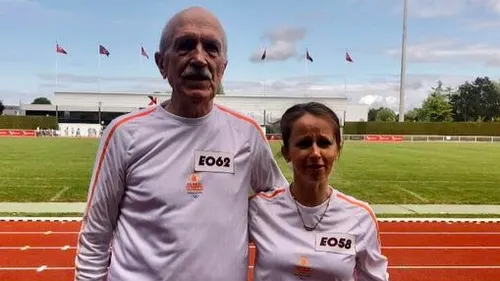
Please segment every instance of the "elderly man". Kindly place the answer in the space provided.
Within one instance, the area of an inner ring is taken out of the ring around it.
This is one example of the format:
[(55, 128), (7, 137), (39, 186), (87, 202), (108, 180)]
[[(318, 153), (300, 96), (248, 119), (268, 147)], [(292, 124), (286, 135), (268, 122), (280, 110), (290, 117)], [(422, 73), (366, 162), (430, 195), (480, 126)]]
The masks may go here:
[(274, 159), (268, 144), (258, 124), (246, 117), (224, 107), (214, 104), (213, 100), (227, 65), (227, 43), (223, 28), (215, 16), (201, 8), (195, 7), (181, 11), (168, 22), (162, 33), (159, 52), (155, 54), (156, 63), (163, 78), (168, 80), (173, 90), (171, 99), (159, 105), (124, 115), (116, 119), (106, 128), (97, 155), (88, 195), (88, 203), (83, 219), (77, 247), (75, 280), (129, 280), (152, 281), (165, 280), (188, 281), (198, 280), (211, 281), (245, 281), (247, 276), (248, 254), (247, 213), (249, 188), (256, 192), (287, 184)]

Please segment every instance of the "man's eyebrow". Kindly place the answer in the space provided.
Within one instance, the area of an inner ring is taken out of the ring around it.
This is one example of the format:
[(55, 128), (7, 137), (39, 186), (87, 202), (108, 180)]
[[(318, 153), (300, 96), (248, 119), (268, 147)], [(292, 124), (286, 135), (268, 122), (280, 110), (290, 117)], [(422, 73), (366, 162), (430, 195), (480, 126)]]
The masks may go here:
[[(184, 33), (175, 37), (173, 41), (175, 43), (189, 39), (199, 38), (198, 37), (200, 36), (198, 34), (187, 32), (188, 33)], [(219, 40), (216, 36), (208, 35), (204, 35), (204, 38), (202, 38), (203, 43), (204, 42), (208, 42), (213, 44), (217, 44), (219, 46), (223, 45), (222, 44), (221, 40)]]

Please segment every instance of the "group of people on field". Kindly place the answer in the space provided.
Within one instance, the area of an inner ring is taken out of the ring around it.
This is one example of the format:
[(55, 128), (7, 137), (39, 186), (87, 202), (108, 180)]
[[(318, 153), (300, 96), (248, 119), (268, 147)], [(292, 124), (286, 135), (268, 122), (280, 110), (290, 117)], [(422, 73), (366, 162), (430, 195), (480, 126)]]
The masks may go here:
[(89, 188), (87, 205), (79, 234), (75, 262), (75, 280), (144, 281), (174, 280), (179, 281), (246, 281), (248, 274), (248, 242), (255, 244), (256, 252), (253, 281), (299, 280), (388, 281), (387, 260), (382, 254), (377, 220), (369, 205), (332, 187), (329, 180), (342, 149), (339, 119), (329, 107), (317, 102), (296, 104), (287, 109), (280, 121), (282, 139), (281, 153), (294, 172), (290, 182), (284, 176), (259, 125), (250, 118), (213, 102), (226, 69), (228, 45), (224, 29), (215, 15), (201, 7), (192, 7), (179, 12), (170, 19), (162, 30), (159, 48), (154, 57), (160, 73), (173, 89), (171, 98), (157, 105), (126, 114), (115, 119), (106, 128), (101, 139)]

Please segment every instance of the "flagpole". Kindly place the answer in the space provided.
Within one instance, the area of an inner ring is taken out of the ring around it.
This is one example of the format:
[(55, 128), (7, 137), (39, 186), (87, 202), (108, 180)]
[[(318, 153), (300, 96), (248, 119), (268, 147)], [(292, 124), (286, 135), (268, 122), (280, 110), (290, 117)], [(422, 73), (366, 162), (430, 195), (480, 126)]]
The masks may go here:
[(407, 26), (407, 0), (404, 0), (403, 17), (403, 24), (402, 45), (401, 58), (400, 89), (400, 93), (399, 114), (398, 122), (404, 122), (405, 94), (406, 72), (406, 48)]
[(264, 59), (264, 87), (263, 85), (264, 91), (264, 96), (266, 95), (267, 87), (267, 55)]
[(344, 74), (344, 93), (346, 97), (347, 95), (346, 87), (347, 83), (346, 84), (347, 77), (347, 67), (348, 63), (347, 59), (346, 55), (347, 57), (347, 49), (346, 47), (346, 51), (344, 59), (345, 63)]
[[(304, 55), (305, 64), (304, 68), (305, 66), (305, 74), (306, 80), (307, 82), (308, 74), (308, 62), (307, 55), (308, 51), (306, 47), (306, 51)], [(308, 85), (307, 87), (307, 83), (308, 82), (304, 83), (305, 87), (304, 95), (307, 96), (307, 91)]]
[(56, 53), (55, 51), (56, 59), (55, 78), (56, 82), (55, 83), (56, 87), (55, 87), (57, 92), (58, 90), (58, 48), (57, 50), (58, 45), (58, 41), (56, 39)]
[(143, 48), (141, 43), (140, 55), (139, 53), (140, 63), (141, 76), (143, 73), (143, 60), (142, 56), (143, 58), (142, 51)]
[(307, 54), (307, 50), (306, 48), (306, 53), (304, 54), (305, 64), (305, 75), (307, 78), (308, 74), (308, 63)]
[(98, 50), (97, 55), (98, 71), (97, 80), (98, 92), (100, 92), (100, 44), (98, 41)]

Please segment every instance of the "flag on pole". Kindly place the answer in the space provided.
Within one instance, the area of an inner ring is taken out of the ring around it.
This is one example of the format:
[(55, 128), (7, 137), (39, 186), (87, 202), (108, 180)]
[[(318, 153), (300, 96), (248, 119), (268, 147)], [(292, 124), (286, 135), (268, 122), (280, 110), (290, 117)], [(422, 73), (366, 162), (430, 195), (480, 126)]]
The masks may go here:
[(99, 44), (99, 54), (105, 55), (109, 57), (110, 53), (109, 52), (103, 45)]
[(68, 54), (66, 50), (58, 44), (56, 44), (56, 52), (59, 53), (64, 54)]
[(55, 78), (56, 92), (58, 89), (58, 85), (59, 65), (59, 60), (58, 55), (60, 54), (67, 55), (68, 53), (63, 47), (58, 44), (57, 39), (56, 41), (56, 53), (55, 70)]
[(348, 62), (353, 62), (352, 58), (351, 57), (347, 51), (346, 50), (345, 60)]
[(148, 60), (149, 58), (149, 57), (144, 48), (141, 46), (141, 55), (147, 58)]
[(313, 59), (310, 54), (308, 50), (306, 48), (306, 59), (310, 61), (311, 62), (313, 62)]
[(267, 48), (265, 48), (263, 54), (262, 52), (261, 60), (265, 60), (266, 58)]

